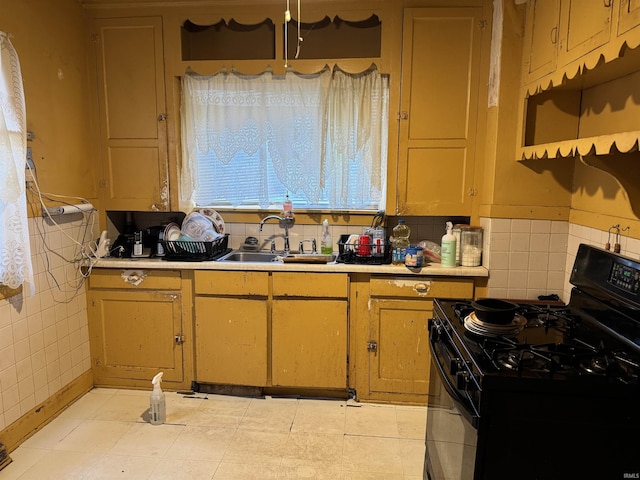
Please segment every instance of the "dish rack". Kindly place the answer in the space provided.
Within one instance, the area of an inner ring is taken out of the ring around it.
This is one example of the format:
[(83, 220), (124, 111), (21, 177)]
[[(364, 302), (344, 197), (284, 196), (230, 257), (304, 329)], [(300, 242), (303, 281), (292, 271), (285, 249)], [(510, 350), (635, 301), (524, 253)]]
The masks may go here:
[(162, 258), (166, 260), (195, 261), (202, 261), (215, 260), (220, 257), (229, 252), (228, 243), (229, 234), (224, 234), (223, 236), (211, 242), (199, 241), (187, 241), (183, 240), (169, 241), (163, 241), (165, 254)]
[[(350, 235), (341, 235), (338, 242), (338, 256), (336, 259), (336, 263), (355, 264), (364, 264), (375, 265), (392, 264), (392, 255), (391, 244), (385, 239), (382, 255), (375, 256), (373, 255), (363, 256), (358, 254), (359, 243), (348, 243), (348, 239)], [(374, 245), (367, 245), (366, 247), (374, 248)]]

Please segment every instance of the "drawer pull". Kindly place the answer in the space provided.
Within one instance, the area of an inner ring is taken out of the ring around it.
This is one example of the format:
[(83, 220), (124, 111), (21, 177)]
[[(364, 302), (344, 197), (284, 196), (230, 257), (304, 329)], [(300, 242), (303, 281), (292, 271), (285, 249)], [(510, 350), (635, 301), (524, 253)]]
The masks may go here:
[(429, 292), (430, 286), (429, 284), (425, 283), (416, 283), (414, 286), (414, 291), (415, 291), (420, 294), (425, 294)]
[(144, 280), (147, 275), (144, 271), (140, 270), (124, 270), (121, 275), (125, 283), (127, 283), (133, 286), (137, 286), (141, 284)]

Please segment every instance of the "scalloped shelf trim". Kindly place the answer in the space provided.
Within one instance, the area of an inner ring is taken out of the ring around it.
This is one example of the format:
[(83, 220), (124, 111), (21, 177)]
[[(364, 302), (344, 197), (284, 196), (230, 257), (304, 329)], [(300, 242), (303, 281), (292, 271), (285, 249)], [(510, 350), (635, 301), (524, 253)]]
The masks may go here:
[(640, 131), (633, 131), (593, 137), (523, 147), (519, 149), (519, 160), (528, 160), (573, 157), (579, 155), (583, 156), (590, 155), (605, 155), (613, 153), (630, 153), (640, 151)]

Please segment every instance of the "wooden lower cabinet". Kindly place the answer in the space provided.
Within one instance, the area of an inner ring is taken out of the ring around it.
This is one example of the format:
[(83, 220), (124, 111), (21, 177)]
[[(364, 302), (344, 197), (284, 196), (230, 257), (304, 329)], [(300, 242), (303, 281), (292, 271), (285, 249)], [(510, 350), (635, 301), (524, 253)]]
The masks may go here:
[(198, 382), (256, 386), (267, 386), (267, 379), (268, 336), (267, 331), (267, 303), (266, 298), (252, 299), (248, 298), (196, 297), (195, 305), (196, 317), (195, 327), (196, 335), (196, 378)]
[(433, 313), (433, 299), (437, 297), (450, 298), (472, 298), (474, 293), (474, 279), (467, 279), (394, 276), (362, 276), (354, 285), (355, 304), (352, 308), (356, 315), (350, 353), (356, 360), (354, 371), (355, 380), (351, 386), (355, 387), (358, 399), (368, 401), (379, 401), (418, 404), (426, 404), (429, 388), (430, 358), (428, 328), (427, 324)]
[(197, 271), (195, 275), (195, 378), (197, 382), (206, 383), (253, 386), (268, 386), (268, 308), (269, 272), (221, 271)]
[(272, 382), (274, 386), (286, 386), (316, 388), (347, 389), (347, 300), (317, 299), (274, 299), (272, 309)]
[(88, 301), (88, 316), (92, 367), (95, 386), (123, 386), (151, 388), (151, 379), (160, 371), (164, 372), (163, 385), (169, 388), (181, 388), (187, 386), (191, 376), (185, 374), (185, 359), (185, 346), (186, 331), (183, 327), (182, 282), (180, 271), (155, 271), (126, 273), (119, 270), (95, 269), (89, 280)]
[(336, 389), (347, 390), (348, 304), (348, 275), (339, 273), (323, 273), (273, 272), (272, 334), (271, 355), (272, 386)]
[(432, 314), (432, 300), (371, 299), (370, 322), (370, 342), (367, 347), (369, 352), (369, 394), (386, 394), (393, 393), (423, 396), (428, 393), (428, 384), (430, 361), (427, 323)]

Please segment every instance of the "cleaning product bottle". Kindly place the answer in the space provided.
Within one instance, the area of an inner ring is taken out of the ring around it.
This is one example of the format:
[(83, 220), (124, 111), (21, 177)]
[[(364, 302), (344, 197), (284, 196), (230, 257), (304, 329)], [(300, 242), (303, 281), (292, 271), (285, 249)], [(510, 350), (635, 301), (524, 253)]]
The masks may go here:
[(291, 218), (293, 215), (293, 205), (291, 200), (289, 197), (288, 192), (285, 199), (283, 203), (283, 214), (284, 218)]
[(323, 231), (321, 239), (321, 254), (326, 255), (331, 255), (333, 252), (333, 246), (331, 234), (329, 230), (329, 226), (328, 219), (323, 220)]
[(410, 244), (409, 238), (410, 234), (410, 228), (406, 225), (404, 220), (398, 220), (398, 224), (393, 228), (392, 245), (392, 263), (395, 265), (405, 265), (406, 249)]
[(166, 419), (166, 408), (165, 395), (161, 388), (161, 384), (163, 373), (162, 371), (153, 377), (152, 383), (154, 387), (150, 397), (150, 423), (154, 425), (159, 425), (165, 423)]
[(453, 226), (452, 222), (446, 222), (446, 234), (442, 237), (441, 248), (441, 265), (444, 267), (456, 267), (456, 237), (452, 234)]

